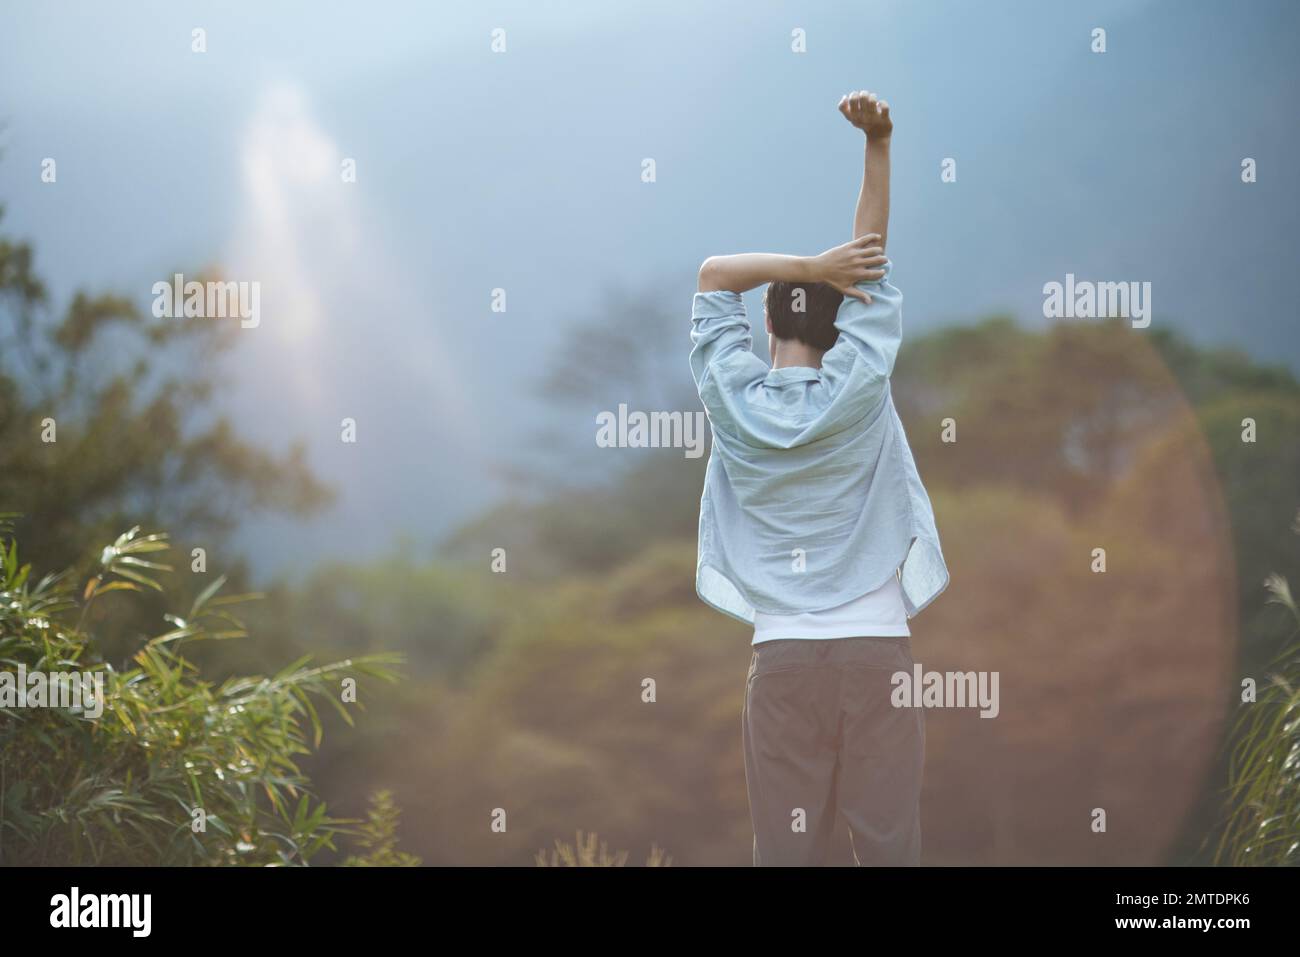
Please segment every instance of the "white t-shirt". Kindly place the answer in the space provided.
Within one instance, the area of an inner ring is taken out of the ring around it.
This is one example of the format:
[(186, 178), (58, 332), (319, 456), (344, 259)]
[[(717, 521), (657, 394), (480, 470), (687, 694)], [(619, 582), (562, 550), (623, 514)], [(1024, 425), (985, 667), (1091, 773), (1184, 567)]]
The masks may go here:
[(826, 639), (852, 637), (889, 637), (910, 635), (898, 577), (894, 574), (879, 588), (847, 603), (822, 611), (792, 615), (774, 615), (756, 612), (753, 644), (776, 639)]

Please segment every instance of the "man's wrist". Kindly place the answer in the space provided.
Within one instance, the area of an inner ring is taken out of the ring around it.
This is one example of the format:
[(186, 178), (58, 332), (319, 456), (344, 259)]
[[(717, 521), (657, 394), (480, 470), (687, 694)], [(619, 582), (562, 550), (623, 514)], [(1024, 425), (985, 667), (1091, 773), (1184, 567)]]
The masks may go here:
[(868, 145), (875, 147), (888, 147), (892, 137), (892, 130), (888, 133), (880, 134), (867, 133), (865, 136)]
[(801, 257), (799, 261), (801, 276), (798, 281), (813, 283), (821, 281), (823, 260), (821, 254), (817, 255)]

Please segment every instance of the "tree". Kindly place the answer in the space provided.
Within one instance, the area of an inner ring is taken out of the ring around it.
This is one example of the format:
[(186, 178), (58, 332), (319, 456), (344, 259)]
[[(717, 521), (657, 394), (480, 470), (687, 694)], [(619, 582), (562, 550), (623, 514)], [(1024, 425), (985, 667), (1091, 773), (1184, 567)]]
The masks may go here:
[(210, 402), (219, 384), (217, 360), (234, 343), (237, 325), (203, 320), (157, 320), (143, 315), (128, 296), (78, 292), (64, 311), (56, 313), (35, 266), (32, 246), (0, 236), (0, 507), (19, 514), (15, 527), (35, 568), (54, 569), (89, 559), (76, 551), (83, 542), (107, 538), (124, 526), (162, 526), (215, 543), (240, 520), (261, 509), (307, 515), (327, 502), (331, 493), (309, 472), (300, 443), (276, 457), (242, 440), (229, 420), (213, 412)]

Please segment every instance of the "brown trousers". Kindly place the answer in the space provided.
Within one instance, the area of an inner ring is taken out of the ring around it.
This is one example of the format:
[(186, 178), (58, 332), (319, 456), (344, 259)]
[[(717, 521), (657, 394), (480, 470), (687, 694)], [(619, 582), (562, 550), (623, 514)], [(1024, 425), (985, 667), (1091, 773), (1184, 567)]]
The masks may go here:
[(835, 639), (775, 640), (755, 644), (742, 718), (746, 780), (754, 832), (754, 865), (814, 866), (827, 863), (839, 818), (848, 826), (854, 860), (861, 865), (919, 865), (921, 840), (919, 804), (924, 756), (924, 717), (921, 708), (893, 707), (891, 676), (900, 670), (911, 674), (913, 661), (908, 637), (864, 637)]

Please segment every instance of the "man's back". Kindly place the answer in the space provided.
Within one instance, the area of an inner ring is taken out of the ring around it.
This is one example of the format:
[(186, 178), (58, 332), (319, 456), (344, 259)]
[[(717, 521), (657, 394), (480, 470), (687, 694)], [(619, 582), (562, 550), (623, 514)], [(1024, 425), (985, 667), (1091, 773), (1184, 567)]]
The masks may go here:
[(892, 266), (886, 263), (881, 281), (860, 283), (871, 303), (846, 296), (834, 320), (840, 336), (823, 358), (821, 368), (791, 367), (771, 369), (751, 351), (752, 339), (741, 296), (725, 290), (695, 294), (692, 369), (715, 436), (701, 506), (697, 591), (705, 602), (744, 621), (754, 621), (754, 611), (782, 615), (830, 609), (875, 590), (901, 567), (904, 603), (913, 616), (942, 590), (947, 580), (930, 502), (919, 479), (890, 395), (889, 378), (901, 336), (901, 293), (887, 280)]

